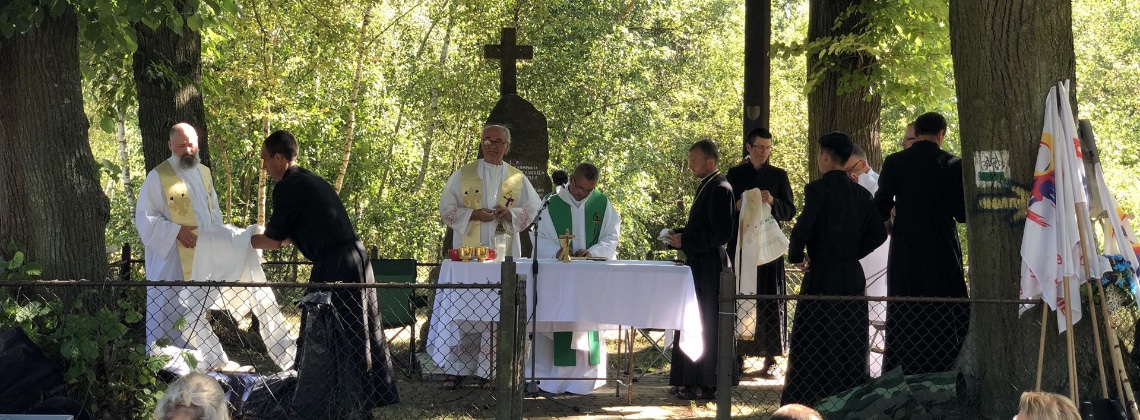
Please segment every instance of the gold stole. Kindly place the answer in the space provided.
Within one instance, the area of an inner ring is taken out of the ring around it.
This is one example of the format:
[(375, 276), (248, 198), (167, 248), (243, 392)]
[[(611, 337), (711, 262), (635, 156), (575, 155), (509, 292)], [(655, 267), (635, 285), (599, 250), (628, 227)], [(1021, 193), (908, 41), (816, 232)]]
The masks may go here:
[[(182, 226), (194, 226), (198, 224), (193, 206), (190, 200), (188, 188), (185, 183), (176, 173), (170, 161), (166, 160), (155, 168), (159, 175), (171, 219), (175, 223)], [(184, 247), (181, 243), (176, 241), (183, 272), (183, 280), (191, 279), (194, 255), (194, 249)], [(209, 193), (212, 189), (212, 179), (209, 168), (202, 165), (198, 165), (207, 197), (208, 209), (212, 207), (212, 198)], [(198, 229), (194, 229), (192, 233), (197, 234)]]
[[(479, 162), (475, 161), (465, 165), (460, 169), (461, 173), (462, 203), (463, 207), (474, 209), (483, 208), (483, 181), (479, 173)], [(500, 187), (500, 194), (497, 203), (508, 208), (518, 207), (525, 175), (518, 169), (504, 162), (506, 166), (506, 174)], [(481, 242), (481, 222), (472, 220), (469, 224), (467, 233), (463, 237), (462, 246), (470, 246), (489, 245)], [(513, 244), (508, 244), (508, 249), (512, 248)]]

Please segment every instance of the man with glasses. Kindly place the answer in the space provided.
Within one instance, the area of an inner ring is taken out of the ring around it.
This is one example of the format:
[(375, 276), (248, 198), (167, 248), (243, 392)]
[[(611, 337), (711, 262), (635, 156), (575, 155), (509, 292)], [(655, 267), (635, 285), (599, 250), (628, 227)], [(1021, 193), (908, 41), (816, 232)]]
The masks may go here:
[[(886, 241), (870, 254), (860, 260), (866, 279), (866, 295), (870, 297), (879, 297), (887, 295), (887, 282), (886, 277), (890, 238), (888, 237)], [(844, 169), (850, 179), (866, 189), (870, 194), (874, 195), (878, 189), (879, 174), (872, 169), (867, 162), (866, 152), (859, 145), (853, 145), (852, 153)], [(868, 307), (871, 325), (884, 325), (887, 319), (885, 301), (868, 302)], [(879, 377), (882, 371), (883, 361), (881, 352), (870, 352), (869, 366), (872, 377)], [(877, 334), (876, 326), (868, 326), (871, 347), (881, 349), (886, 347), (882, 334)], [(913, 124), (910, 129), (913, 132)]]
[(912, 122), (907, 125), (905, 129), (904, 138), (902, 144), (904, 150), (908, 149), (914, 144), (916, 140), (915, 131), (915, 126), (913, 122)]
[[(755, 188), (760, 190), (763, 202), (771, 205), (771, 213), (776, 221), (789, 222), (796, 214), (792, 191), (786, 171), (772, 165), (769, 161), (774, 143), (771, 133), (767, 129), (758, 128), (751, 131), (746, 139), (747, 155), (743, 162), (729, 170), (726, 177), (733, 189), (736, 211), (740, 211), (742, 195), (748, 190)], [(756, 375), (770, 380), (776, 376), (776, 364), (775, 357), (783, 355), (783, 334), (785, 330), (785, 301), (765, 300), (756, 302), (758, 311), (757, 321), (754, 325), (753, 340), (738, 340), (738, 361), (743, 367), (743, 357), (764, 357), (764, 364)], [(778, 259), (756, 267), (757, 295), (784, 295), (786, 286), (784, 258)], [(735, 259), (738, 231), (734, 228), (732, 237), (728, 243), (728, 256)]]
[(508, 254), (517, 258), (522, 256), (518, 232), (529, 225), (541, 205), (541, 199), (523, 172), (504, 161), (504, 156), (509, 152), (511, 142), (509, 129), (500, 125), (487, 125), (482, 131), (480, 144), (483, 158), (465, 165), (449, 177), (439, 203), (439, 214), (444, 223), (454, 230), (452, 249), (464, 246), (493, 246), (492, 238), (500, 224), (513, 236)]
[[(439, 214), (444, 223), (454, 231), (451, 248), (466, 246), (493, 246), (492, 238), (500, 226), (512, 236), (507, 254), (516, 258), (522, 257), (519, 232), (530, 224), (541, 205), (541, 199), (523, 172), (504, 161), (503, 157), (510, 151), (511, 133), (505, 126), (492, 124), (484, 127), (481, 133), (481, 150), (483, 157), (460, 168), (449, 177), (439, 203)], [(463, 376), (492, 377), (491, 353), (480, 350), (491, 347), (491, 334), (489, 330), (461, 333), (457, 332), (440, 340), (429, 340), (429, 348), (439, 345), (448, 347), (436, 350), (447, 354), (447, 361), (440, 365), (449, 376), (441, 383), (441, 389), (456, 390)], [(499, 255), (500, 260), (507, 255)]]
[[(569, 179), (569, 184), (550, 197), (548, 206), (542, 212), (538, 225), (538, 244), (536, 248), (539, 258), (559, 257), (567, 252), (576, 257), (593, 257), (616, 260), (621, 220), (608, 198), (595, 188), (599, 179), (599, 168), (589, 163), (582, 163), (575, 168)], [(605, 342), (597, 331), (539, 333), (535, 339), (536, 353), (536, 377), (591, 378), (596, 380), (541, 380), (540, 385), (542, 390), (554, 393), (568, 392), (578, 394), (589, 394), (605, 384), (607, 363)], [(573, 235), (570, 249), (562, 249), (557, 237), (568, 232)]]

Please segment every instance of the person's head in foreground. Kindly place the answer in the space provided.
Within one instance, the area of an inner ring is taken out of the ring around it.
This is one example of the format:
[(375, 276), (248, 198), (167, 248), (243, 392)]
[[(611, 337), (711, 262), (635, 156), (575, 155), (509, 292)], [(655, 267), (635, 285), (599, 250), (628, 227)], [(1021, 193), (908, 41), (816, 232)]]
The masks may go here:
[(1080, 420), (1081, 416), (1073, 402), (1066, 397), (1058, 394), (1045, 392), (1024, 392), (1020, 397), (1018, 414), (1013, 419), (1018, 420)]
[(196, 372), (192, 372), (171, 383), (168, 387), (166, 392), (156, 406), (153, 419), (160, 420), (230, 420), (228, 406), (222, 389), (218, 381), (204, 374)]
[(771, 418), (771, 420), (823, 420), (823, 417), (815, 409), (799, 404), (791, 404), (780, 407)]

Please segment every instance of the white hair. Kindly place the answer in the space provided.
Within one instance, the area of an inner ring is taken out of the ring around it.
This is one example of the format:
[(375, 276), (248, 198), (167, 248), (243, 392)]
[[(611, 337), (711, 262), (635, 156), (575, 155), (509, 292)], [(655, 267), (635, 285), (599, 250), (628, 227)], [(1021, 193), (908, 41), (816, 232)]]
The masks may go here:
[(184, 406), (194, 408), (197, 412), (197, 418), (204, 420), (230, 420), (228, 408), (221, 385), (214, 378), (198, 372), (192, 372), (171, 383), (168, 387), (166, 392), (156, 406), (154, 414), (154, 420), (166, 420), (180, 407)]
[(498, 124), (488, 124), (483, 127), (481, 131), (481, 135), (490, 129), (496, 128), (502, 130), (505, 136), (505, 140), (509, 143), (511, 142), (511, 135), (510, 131), (506, 126)]

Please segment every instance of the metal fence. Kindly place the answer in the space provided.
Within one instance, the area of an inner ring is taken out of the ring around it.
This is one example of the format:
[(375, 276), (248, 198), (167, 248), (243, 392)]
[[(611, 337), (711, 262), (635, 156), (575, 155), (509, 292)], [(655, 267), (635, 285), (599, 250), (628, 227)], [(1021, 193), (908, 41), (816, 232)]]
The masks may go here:
[[(265, 263), (268, 284), (128, 282), (139, 264), (119, 265), (112, 282), (0, 282), (0, 328), (20, 326), (62, 372), (63, 382), (46, 393), (76, 399), (100, 418), (148, 418), (147, 409), (174, 373), (223, 367), (216, 377), (227, 384), (236, 418), (507, 418), (637, 414), (643, 417), (695, 418), (716, 416), (718, 406), (733, 417), (766, 418), (783, 402), (802, 402), (826, 412), (873, 413), (885, 410), (891, 396), (904, 391), (937, 399), (923, 402), (926, 414), (947, 418), (966, 418), (977, 409), (959, 395), (965, 391), (959, 377), (938, 374), (970, 355), (961, 320), (985, 307), (1014, 311), (1019, 301), (908, 302), (866, 298), (819, 299), (795, 296), (802, 279), (798, 271), (787, 271), (788, 296), (738, 295), (729, 299), (742, 323), (741, 328), (773, 342), (721, 346), (719, 357), (731, 359), (740, 383), (714, 401), (683, 401), (666, 394), (671, 350), (667, 331), (631, 329), (605, 333), (611, 384), (590, 395), (555, 397), (580, 409), (579, 413), (551, 400), (523, 395), (523, 365), (526, 355), (524, 280), (489, 285), (433, 284), (433, 264), (377, 268), (377, 284), (307, 284), (307, 264)], [(433, 325), (433, 310), (441, 296), (465, 312), (487, 312), (498, 321)], [(1134, 349), (1135, 311), (1127, 310), (1114, 317), (1125, 349)], [(886, 341), (911, 343), (906, 354), (885, 355)], [(892, 325), (893, 335), (887, 336), (890, 320), (922, 320), (921, 325)], [(1013, 384), (1027, 390), (1033, 384)], [(873, 378), (869, 387), (864, 371)]]

